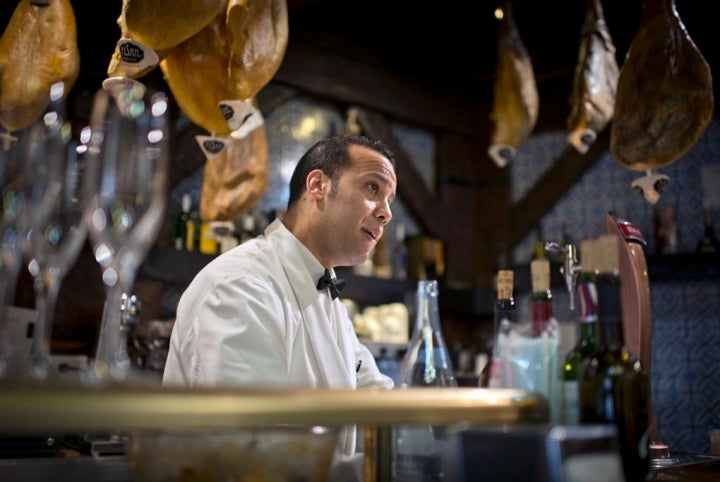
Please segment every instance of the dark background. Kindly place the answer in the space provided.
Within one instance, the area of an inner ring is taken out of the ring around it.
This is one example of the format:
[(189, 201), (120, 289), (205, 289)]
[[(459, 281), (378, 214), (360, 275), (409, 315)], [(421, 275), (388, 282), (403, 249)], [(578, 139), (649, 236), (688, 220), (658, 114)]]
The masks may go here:
[[(471, 103), (491, 99), (498, 24), (492, 12), (501, 2), (482, 0), (474, 3), (458, 0), (427, 2), (392, 0), (366, 0), (362, 2), (339, 0), (288, 0), (290, 31), (290, 42), (297, 41), (318, 46), (399, 75), (409, 76), (447, 95), (459, 96)], [(580, 31), (585, 13), (585, 2), (581, 0), (516, 0), (513, 4), (514, 16), (522, 39), (530, 55), (539, 87), (558, 85), (570, 92), (572, 75), (577, 59)], [(72, 0), (78, 26), (78, 40), (81, 57), (81, 73), (74, 91), (95, 90), (106, 76), (106, 68), (120, 34), (116, 21), (122, 6), (121, 0)], [(716, 21), (707, 3), (694, 0), (676, 0), (677, 11), (689, 34), (719, 77)], [(607, 24), (618, 52), (618, 62), (621, 63), (636, 32), (642, 8), (642, 0), (604, 0), (603, 7)], [(4, 0), (0, 6), (0, 23), (3, 29), (18, 1)]]

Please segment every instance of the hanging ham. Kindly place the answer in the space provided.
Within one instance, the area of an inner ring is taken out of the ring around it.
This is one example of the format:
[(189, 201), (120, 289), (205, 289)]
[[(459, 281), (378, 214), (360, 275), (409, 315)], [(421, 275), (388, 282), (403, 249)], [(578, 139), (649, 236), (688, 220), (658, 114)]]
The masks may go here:
[(616, 56), (616, 51), (608, 28), (605, 22), (601, 0), (587, 0), (585, 20), (581, 32), (579, 56), (575, 71), (571, 101), (571, 111), (567, 119), (568, 141), (579, 153), (584, 154), (595, 141), (598, 133), (605, 128), (613, 116), (619, 71)]
[[(611, 128), (610, 147), (611, 153), (622, 166), (634, 171), (647, 171), (651, 176), (648, 180), (633, 183), (634, 188), (645, 191), (647, 201), (655, 202), (659, 196), (659, 187), (668, 182), (669, 178), (652, 174), (652, 170), (661, 168), (675, 162), (695, 144), (710, 122), (713, 111), (713, 96), (711, 72), (708, 64), (689, 35), (676, 10), (674, 0), (645, 0), (638, 32), (632, 41), (619, 76), (614, 115)], [(655, 189), (656, 193), (648, 200), (647, 189)]]
[(75, 16), (69, 0), (52, 0), (42, 5), (36, 5), (30, 0), (22, 0), (16, 7), (0, 40), (0, 122), (9, 132), (27, 128), (41, 116), (50, 103), (50, 87), (59, 82), (64, 82), (64, 94), (68, 93), (78, 78), (80, 63), (80, 57), (77, 45), (77, 32)]
[(530, 135), (537, 121), (539, 102), (539, 98), (531, 59), (523, 43), (513, 18), (511, 2), (506, 2), (503, 8), (503, 16), (500, 24), (491, 118), (493, 125), (488, 153), (497, 166), (502, 168), (515, 158), (517, 149)]
[(227, 0), (123, 0), (122, 8), (118, 23), (124, 38), (130, 38), (144, 44), (157, 51), (168, 49), (177, 45), (199, 32), (227, 7)]
[(233, 220), (248, 212), (251, 207), (259, 200), (266, 191), (269, 181), (269, 170), (268, 166), (269, 152), (265, 126), (263, 125), (255, 129), (242, 139), (228, 138), (228, 144), (219, 153), (206, 160), (201, 193), (200, 210), (200, 218), (204, 221), (214, 221)]
[(243, 100), (253, 98), (271, 79), (280, 67), (287, 46), (289, 32), (286, 0), (230, 0), (227, 11), (226, 22), (230, 53), (229, 76), (234, 98)]
[(228, 75), (228, 68), (230, 53), (225, 32), (225, 15), (221, 14), (194, 36), (170, 50), (160, 62), (160, 66), (169, 87), (179, 107), (192, 122), (212, 134), (223, 135), (230, 133), (230, 128), (217, 105), (221, 100), (233, 98)]

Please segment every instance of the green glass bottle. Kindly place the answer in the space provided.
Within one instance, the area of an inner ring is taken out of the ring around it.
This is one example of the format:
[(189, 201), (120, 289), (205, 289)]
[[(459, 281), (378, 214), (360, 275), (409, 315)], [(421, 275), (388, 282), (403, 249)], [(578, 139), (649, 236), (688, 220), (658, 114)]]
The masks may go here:
[(624, 342), (621, 296), (621, 282), (618, 269), (619, 249), (617, 236), (603, 235), (596, 240), (597, 270), (595, 283), (597, 290), (598, 316), (596, 331), (596, 351), (582, 365), (580, 381), (580, 418), (582, 424), (614, 424), (617, 428), (625, 481), (644, 481), (649, 471), (648, 441), (649, 411), (649, 379), (638, 362), (633, 360)]
[(575, 345), (566, 356), (563, 366), (563, 423), (567, 425), (575, 425), (580, 423), (579, 389), (579, 376), (583, 361), (595, 352), (596, 342), (597, 294), (595, 283), (595, 270), (596, 262), (594, 258), (594, 240), (588, 239), (581, 242), (580, 256), (581, 270), (578, 275), (576, 287), (578, 312), (577, 341)]
[(188, 222), (190, 219), (190, 212), (192, 205), (192, 200), (189, 193), (183, 193), (181, 200), (181, 210), (175, 221), (174, 234), (174, 248), (177, 250), (183, 250), (188, 249), (187, 241), (188, 235)]

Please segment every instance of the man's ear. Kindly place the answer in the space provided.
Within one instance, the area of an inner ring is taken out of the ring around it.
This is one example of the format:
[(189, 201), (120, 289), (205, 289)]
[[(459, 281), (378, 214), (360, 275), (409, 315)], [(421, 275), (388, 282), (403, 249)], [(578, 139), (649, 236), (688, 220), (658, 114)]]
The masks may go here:
[(322, 170), (316, 169), (309, 173), (306, 179), (306, 189), (309, 196), (316, 200), (321, 200), (324, 196), (329, 188), (329, 180)]

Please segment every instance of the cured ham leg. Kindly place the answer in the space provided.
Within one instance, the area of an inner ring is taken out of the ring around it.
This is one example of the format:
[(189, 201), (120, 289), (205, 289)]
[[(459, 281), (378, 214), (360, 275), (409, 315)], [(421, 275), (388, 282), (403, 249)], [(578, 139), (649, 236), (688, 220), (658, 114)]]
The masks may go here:
[(286, 0), (230, 0), (227, 11), (226, 20), (230, 58), (229, 70), (230, 82), (234, 98), (245, 100), (252, 98), (270, 81), (279, 68), (286, 50), (289, 34), (288, 17)]
[(118, 22), (124, 38), (130, 38), (144, 44), (157, 51), (161, 51), (176, 46), (196, 34), (212, 21), (215, 17), (224, 11), (227, 5), (227, 0), (123, 0), (122, 10)]
[[(140, 78), (155, 68), (159, 60), (165, 56), (169, 50), (198, 33), (226, 9), (228, 0), (123, 0), (121, 13), (117, 21), (121, 31), (121, 38), (114, 51), (107, 69), (108, 76), (113, 77), (118, 76), (132, 78)], [(139, 51), (144, 58), (137, 66), (135, 62), (124, 61), (129, 52), (122, 52), (123, 48)], [(123, 42), (130, 42), (129, 46), (123, 46)]]
[(567, 119), (568, 141), (579, 153), (584, 154), (595, 141), (598, 133), (605, 128), (613, 116), (619, 71), (616, 56), (616, 50), (604, 18), (601, 0), (587, 0), (586, 14), (581, 33), (579, 57), (574, 76), (573, 90), (571, 100), (571, 111)]
[(241, 139), (228, 138), (226, 147), (217, 154), (207, 159), (205, 164), (200, 203), (200, 218), (204, 221), (212, 221), (233, 220), (248, 212), (251, 207), (259, 200), (266, 191), (269, 181), (269, 172), (268, 163), (269, 157), (268, 142), (265, 128), (263, 124)]
[[(622, 166), (634, 171), (647, 172), (667, 166), (680, 158), (696, 143), (711, 121), (714, 103), (711, 72), (708, 64), (689, 35), (676, 10), (674, 0), (645, 0), (638, 32), (632, 41), (619, 76), (614, 115), (611, 128), (610, 145), (611, 153)], [(647, 184), (658, 184), (652, 180), (647, 183), (635, 182), (634, 186), (641, 190)], [(649, 198), (646, 194), (647, 201), (656, 202), (660, 192)]]
[(531, 59), (523, 43), (513, 18), (511, 2), (506, 2), (503, 11), (504, 15), (501, 21), (500, 26), (491, 118), (494, 124), (492, 129), (488, 153), (498, 167), (504, 167), (515, 158), (517, 147), (529, 137), (536, 124), (538, 114), (539, 100)]
[(0, 123), (9, 131), (21, 130), (27, 128), (41, 116), (50, 103), (50, 87), (59, 82), (64, 82), (64, 93), (69, 92), (79, 75), (80, 59), (77, 43), (77, 32), (75, 16), (69, 0), (52, 0), (46, 5), (35, 5), (29, 0), (22, 0), (16, 7), (0, 40)]
[(225, 15), (221, 14), (197, 34), (171, 50), (160, 62), (160, 67), (178, 105), (192, 122), (209, 132), (218, 135), (230, 134), (230, 129), (218, 106), (220, 101), (234, 97), (228, 78), (228, 69), (230, 53), (225, 34)]

